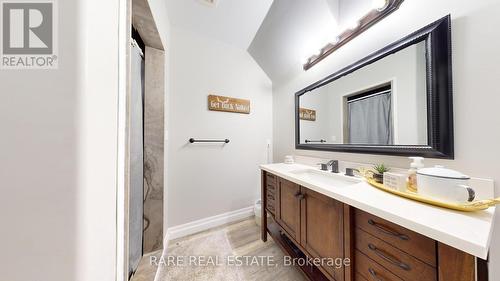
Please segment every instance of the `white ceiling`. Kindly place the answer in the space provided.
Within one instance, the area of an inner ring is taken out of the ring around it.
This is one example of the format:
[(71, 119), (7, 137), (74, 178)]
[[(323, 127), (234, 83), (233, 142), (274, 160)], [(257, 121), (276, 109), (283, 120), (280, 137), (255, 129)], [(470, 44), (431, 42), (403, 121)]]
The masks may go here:
[(270, 78), (274, 82), (284, 81), (301, 72), (304, 60), (311, 56), (328, 43), (334, 41), (336, 36), (354, 21), (358, 19), (371, 8), (372, 0), (275, 0), (248, 50), (253, 57)]
[(302, 61), (318, 50), (328, 42), (333, 40), (337, 24), (331, 13), (331, 6), (324, 0), (275, 0), (270, 10), (248, 50), (257, 62), (270, 78), (273, 82), (282, 80), (288, 77), (292, 70), (297, 71), (300, 67)]
[(304, 60), (312, 55), (329, 42), (333, 41), (337, 34), (350, 24), (353, 19), (357, 19), (370, 7), (373, 0), (218, 0), (215, 7), (208, 5), (202, 0), (166, 0), (169, 19), (172, 25), (234, 46), (248, 51), (273, 82), (278, 82), (292, 77), (301, 71)]
[(271, 5), (274, 0), (219, 0), (216, 7), (205, 4), (203, 0), (166, 0), (169, 19), (172, 25), (181, 28), (221, 41), (246, 50), (252, 41)]

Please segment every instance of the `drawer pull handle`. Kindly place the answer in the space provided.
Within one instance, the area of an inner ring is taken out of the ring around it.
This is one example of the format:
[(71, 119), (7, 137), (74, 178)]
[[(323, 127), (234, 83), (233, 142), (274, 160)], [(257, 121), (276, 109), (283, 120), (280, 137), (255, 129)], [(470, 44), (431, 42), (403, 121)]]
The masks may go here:
[(368, 270), (370, 274), (376, 281), (382, 281), (384, 280), (380, 278), (377, 274), (374, 269), (370, 268)]
[(376, 255), (392, 264), (397, 266), (404, 270), (408, 271), (412, 268), (408, 265), (402, 262), (397, 260), (394, 258), (390, 257), (377, 248), (376, 246), (370, 243), (368, 246), (369, 246), (369, 249), (373, 251)]
[(303, 200), (305, 197), (304, 193), (303, 195), (299, 190), (294, 196), (299, 200)]
[(369, 219), (368, 222), (371, 225), (375, 227), (381, 231), (382, 232), (386, 234), (400, 238), (401, 240), (405, 240), (406, 241), (411, 239), (406, 235), (402, 234), (401, 234), (397, 232), (379, 224), (375, 222), (371, 219)]

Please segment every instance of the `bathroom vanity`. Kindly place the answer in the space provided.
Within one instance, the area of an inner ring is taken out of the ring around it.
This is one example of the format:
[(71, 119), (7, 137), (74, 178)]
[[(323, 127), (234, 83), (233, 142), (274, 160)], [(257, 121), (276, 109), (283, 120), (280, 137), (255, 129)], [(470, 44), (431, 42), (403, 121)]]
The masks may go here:
[(494, 211), (494, 207), (484, 211), (471, 213), (463, 213), (440, 208), (397, 197), (372, 187), (360, 178), (349, 177), (320, 170), (316, 168), (299, 164), (269, 164), (261, 166), (262, 174), (262, 200), (263, 204), (262, 227), (262, 240), (266, 242), (268, 233), (277, 244), (281, 246), (286, 254), (294, 258), (329, 258), (342, 260), (342, 266), (325, 262), (314, 264), (299, 264), (301, 271), (311, 280), (327, 280), (386, 281), (407, 280), (430, 281), (487, 281), (487, 266), (486, 262), (491, 234)]
[[(289, 256), (299, 258), (333, 258), (351, 262), (342, 266), (323, 262), (297, 265), (310, 280), (363, 281), (487, 281), (487, 260), (495, 209), (466, 213), (435, 207), (393, 195), (372, 187), (362, 179), (320, 170), (314, 167), (297, 164), (262, 164), (262, 199), (264, 213), (262, 217), (262, 238), (265, 242), (269, 233)], [(451, 17), (448, 15), (304, 88), (295, 93), (295, 149), (403, 156), (418, 156), (430, 158), (454, 159)], [(493, 199), (493, 182), (487, 182), (484, 188), (478, 188), (477, 199)]]

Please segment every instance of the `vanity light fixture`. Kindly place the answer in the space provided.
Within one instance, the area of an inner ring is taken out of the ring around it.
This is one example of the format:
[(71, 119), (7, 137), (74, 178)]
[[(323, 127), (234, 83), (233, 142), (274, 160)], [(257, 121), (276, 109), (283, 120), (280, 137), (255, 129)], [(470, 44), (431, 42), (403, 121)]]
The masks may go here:
[(340, 34), (331, 42), (322, 48), (318, 53), (313, 55), (304, 61), (302, 69), (307, 70), (322, 60), (354, 38), (365, 31), (370, 27), (393, 12), (398, 9), (404, 0), (373, 0), (372, 5), (372, 9), (360, 19), (355, 21), (344, 31)]
[(352, 22), (349, 26), (350, 31), (351, 30), (354, 30), (358, 28), (360, 26), (360, 22), (356, 20), (357, 21)]
[(380, 11), (384, 10), (387, 6), (389, 1), (385, 0), (373, 0), (372, 3), (372, 8)]

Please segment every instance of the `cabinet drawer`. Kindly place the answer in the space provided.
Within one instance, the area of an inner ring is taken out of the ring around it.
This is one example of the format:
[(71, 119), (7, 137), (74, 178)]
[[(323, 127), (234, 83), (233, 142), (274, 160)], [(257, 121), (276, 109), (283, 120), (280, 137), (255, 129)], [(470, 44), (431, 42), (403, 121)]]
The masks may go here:
[(358, 228), (355, 231), (355, 248), (371, 259), (390, 271), (401, 278), (408, 281), (412, 280), (417, 281), (425, 280), (426, 281), (433, 281), (437, 279), (437, 274), (435, 268), (398, 249)]
[(277, 182), (277, 178), (274, 174), (266, 173), (266, 181), (267, 185), (271, 185), (275, 186)]
[(414, 232), (395, 224), (359, 210), (355, 210), (355, 226), (372, 235), (413, 256), (432, 266), (436, 267), (436, 242), (433, 240), (420, 234)]
[(357, 281), (369, 281), (363, 277), (363, 276), (358, 273), (355, 273), (355, 275), (354, 280)]
[(275, 215), (275, 206), (274, 202), (272, 203), (271, 204), (268, 200), (266, 208), (272, 215)]
[(403, 280), (390, 272), (372, 260), (362, 253), (356, 249), (355, 254), (355, 266), (356, 276), (360, 275), (361, 278), (356, 277), (356, 280), (379, 281), (379, 280), (390, 281), (403, 281)]
[(270, 191), (266, 192), (266, 209), (270, 211), (273, 215), (275, 215), (276, 205), (276, 196), (274, 192), (268, 192)]
[(275, 194), (276, 192), (276, 186), (273, 184), (267, 184), (266, 186), (266, 190), (268, 193), (272, 193)]
[(276, 196), (274, 192), (267, 192), (267, 200), (270, 201), (274, 201), (272, 202), (276, 201)]
[(275, 214), (276, 206), (276, 202), (277, 200), (275, 190), (273, 186), (273, 189), (269, 189), (269, 186), (266, 191), (266, 207), (274, 216)]

